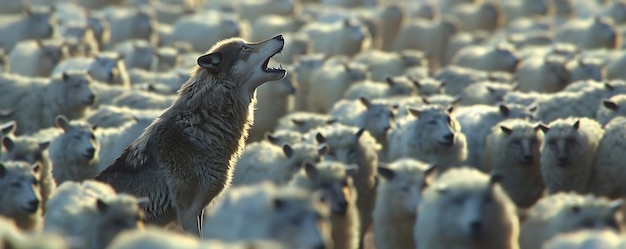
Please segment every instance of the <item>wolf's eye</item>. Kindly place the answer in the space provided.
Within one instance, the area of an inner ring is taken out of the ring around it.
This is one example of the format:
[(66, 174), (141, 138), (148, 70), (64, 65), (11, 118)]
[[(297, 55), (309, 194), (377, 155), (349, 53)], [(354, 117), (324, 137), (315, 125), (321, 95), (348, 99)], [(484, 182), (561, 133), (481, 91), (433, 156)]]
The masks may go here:
[(241, 47), (241, 51), (248, 51), (252, 49), (251, 47), (243, 46)]

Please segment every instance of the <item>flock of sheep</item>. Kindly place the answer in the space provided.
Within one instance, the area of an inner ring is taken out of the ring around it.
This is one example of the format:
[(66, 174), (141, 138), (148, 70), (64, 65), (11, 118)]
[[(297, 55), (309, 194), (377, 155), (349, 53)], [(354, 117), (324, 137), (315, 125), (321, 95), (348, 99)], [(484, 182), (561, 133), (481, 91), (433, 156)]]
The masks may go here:
[[(626, 149), (626, 57), (621, 40), (626, 36), (626, 0), (108, 0), (0, 0), (0, 184), (0, 247), (13, 248), (379, 248), (557, 249), (626, 248), (625, 225), (626, 170), (623, 157)], [(109, 185), (92, 179), (105, 169), (178, 97), (177, 91), (189, 78), (199, 58), (218, 41), (237, 36), (250, 41), (260, 41), (282, 34), (286, 45), (270, 64), (282, 63), (289, 74), (282, 80), (263, 84), (257, 90), (254, 123), (227, 190), (204, 209), (200, 237), (184, 233), (177, 222), (161, 227), (143, 223), (145, 198), (117, 192)]]

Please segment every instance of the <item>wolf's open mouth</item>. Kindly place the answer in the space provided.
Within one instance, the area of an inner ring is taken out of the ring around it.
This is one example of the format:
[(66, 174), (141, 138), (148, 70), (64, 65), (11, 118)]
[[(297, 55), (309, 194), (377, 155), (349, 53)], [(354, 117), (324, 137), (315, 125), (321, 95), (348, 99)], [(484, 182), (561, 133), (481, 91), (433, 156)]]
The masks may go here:
[(271, 58), (277, 54), (283, 53), (282, 52), (284, 47), (284, 43), (277, 51), (266, 59), (262, 65), (262, 70), (265, 72), (272, 73), (276, 73), (281, 72), (279, 73), (285, 72), (285, 71), (282, 66), (282, 63), (281, 65), (280, 63), (278, 68), (274, 67), (268, 67), (269, 62)]

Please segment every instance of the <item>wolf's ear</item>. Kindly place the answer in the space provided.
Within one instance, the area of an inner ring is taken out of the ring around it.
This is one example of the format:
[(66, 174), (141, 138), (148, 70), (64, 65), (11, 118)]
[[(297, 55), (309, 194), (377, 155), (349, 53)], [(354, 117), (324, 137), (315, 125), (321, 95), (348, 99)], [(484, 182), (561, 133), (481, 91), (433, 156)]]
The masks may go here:
[(209, 73), (214, 74), (219, 73), (219, 64), (221, 63), (222, 59), (222, 53), (220, 52), (215, 52), (213, 53), (207, 54), (199, 57), (197, 60), (197, 64), (201, 67), (207, 70)]

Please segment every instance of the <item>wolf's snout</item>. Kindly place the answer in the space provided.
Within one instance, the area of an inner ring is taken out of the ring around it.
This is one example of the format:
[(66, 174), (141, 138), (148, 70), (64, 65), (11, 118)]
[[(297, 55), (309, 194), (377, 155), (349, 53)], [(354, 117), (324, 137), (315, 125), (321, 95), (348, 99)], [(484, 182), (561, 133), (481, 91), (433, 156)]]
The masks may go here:
[(273, 38), (272, 39), (280, 41), (284, 41), (284, 37), (282, 35), (278, 35)]

